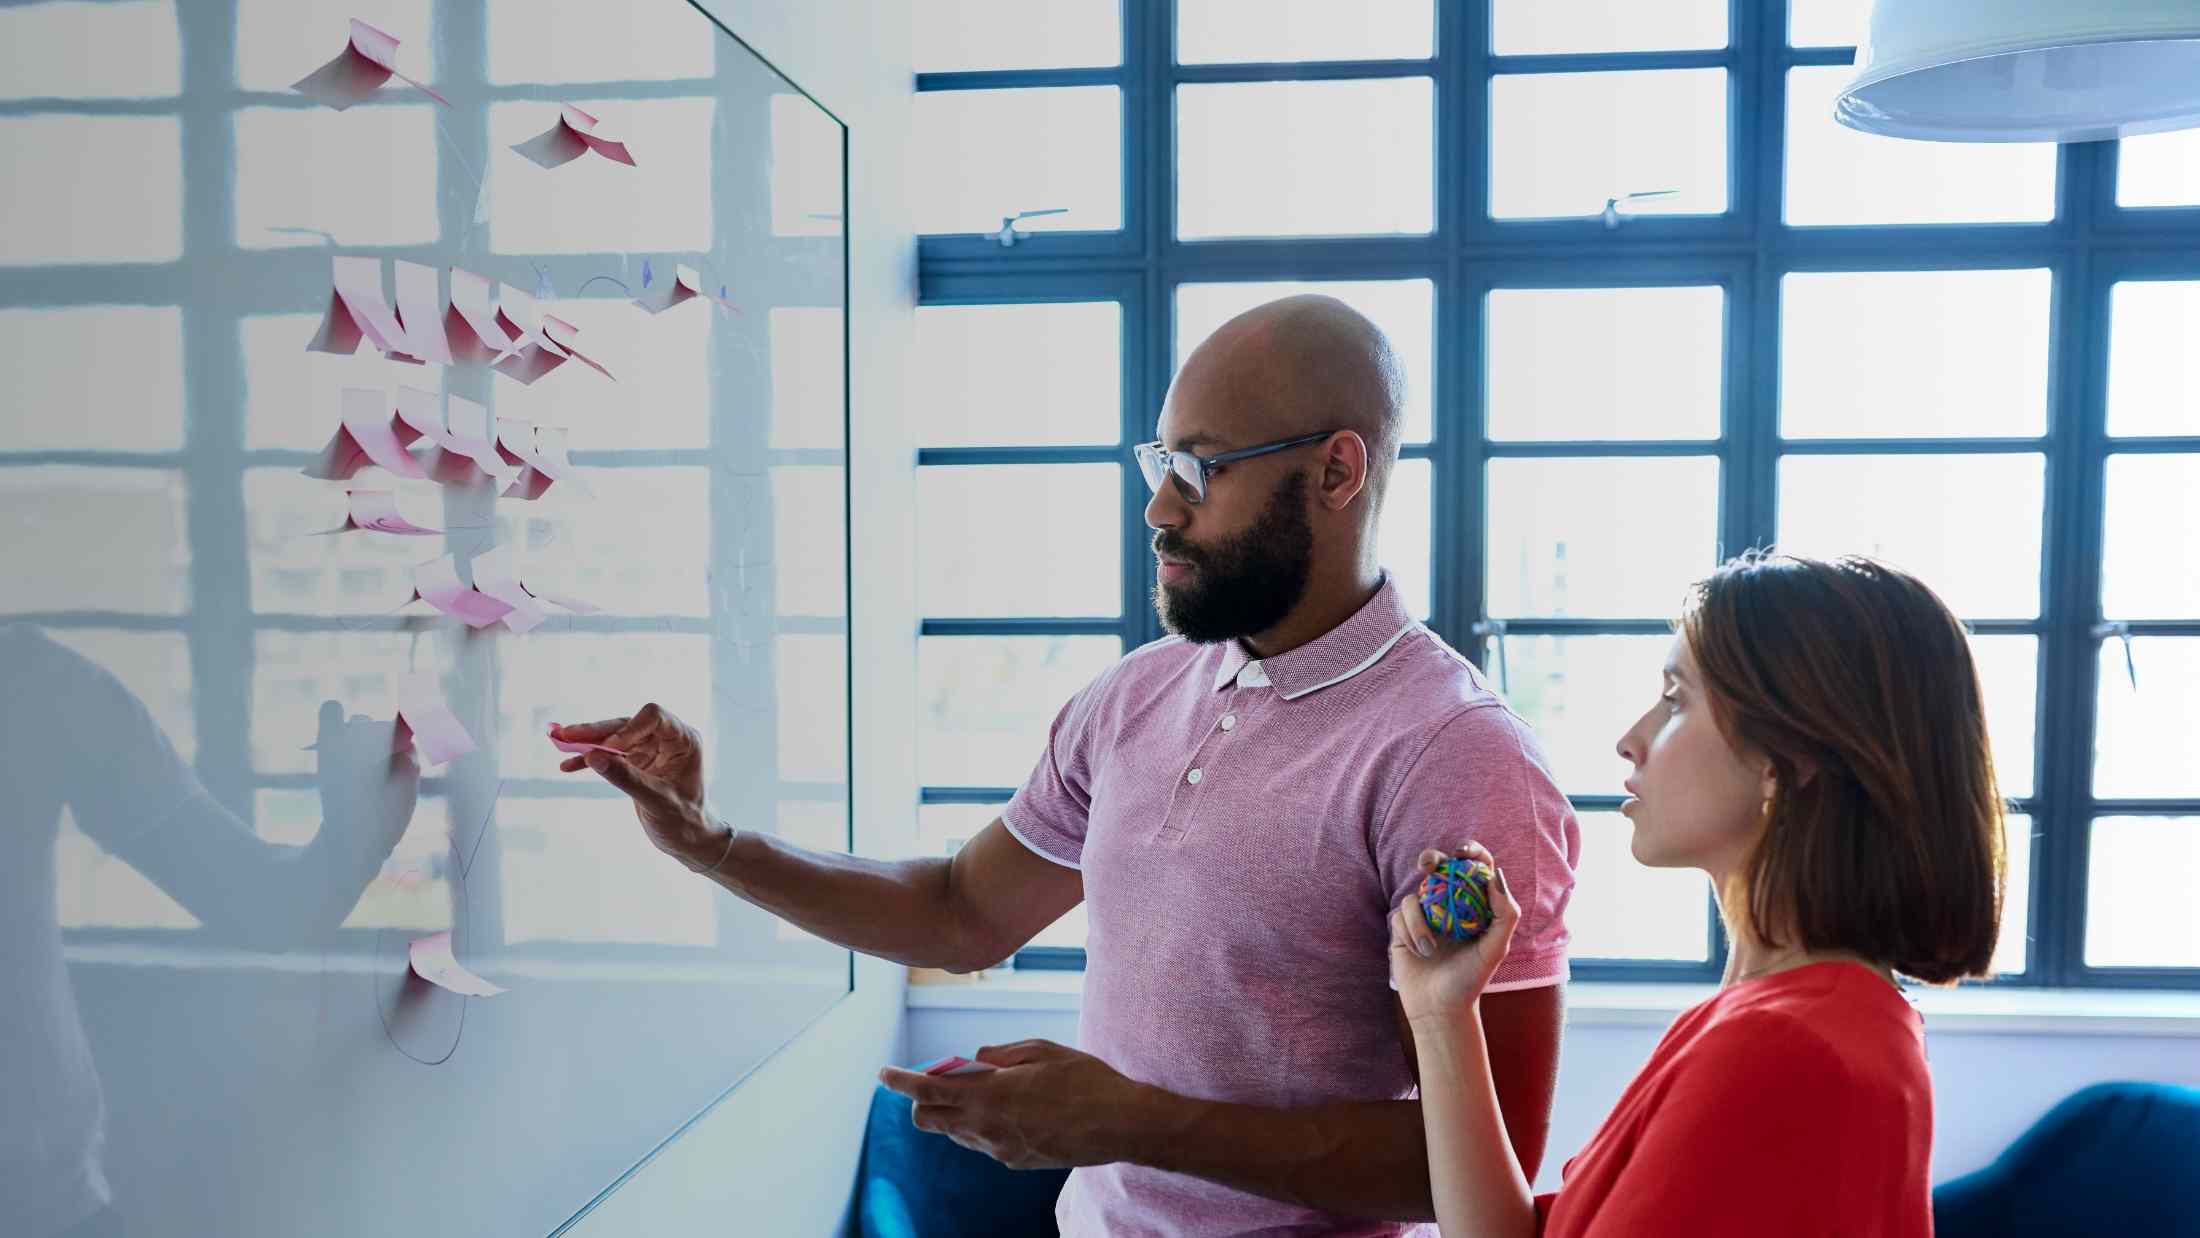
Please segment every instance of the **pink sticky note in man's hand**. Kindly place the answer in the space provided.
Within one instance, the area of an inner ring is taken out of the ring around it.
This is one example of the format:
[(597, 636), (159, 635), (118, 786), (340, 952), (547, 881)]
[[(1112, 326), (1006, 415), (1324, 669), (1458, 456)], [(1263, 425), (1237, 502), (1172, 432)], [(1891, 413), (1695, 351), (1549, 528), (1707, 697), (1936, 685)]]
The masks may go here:
[(956, 1076), (991, 1072), (999, 1068), (987, 1064), (951, 1055), (922, 1068), (921, 1073), (930, 1076)]
[(400, 40), (354, 17), (350, 23), (350, 33), (344, 50), (291, 88), (334, 110), (344, 110), (369, 98), (393, 76), (422, 91), (446, 107), (449, 101), (426, 85), (396, 70), (396, 53)]
[(460, 581), (454, 558), (447, 556), (416, 567), (414, 571), (415, 592), (413, 600), (425, 601), (438, 610), (457, 618), (474, 628), (489, 626), (504, 618), (511, 609), (509, 605), (471, 588)]
[(548, 737), (555, 748), (562, 752), (570, 754), (582, 754), (599, 751), (622, 757), (628, 755), (624, 750), (600, 744), (566, 740), (558, 737), (559, 724), (552, 723), (547, 726)]
[(562, 106), (558, 120), (551, 128), (531, 139), (514, 145), (511, 149), (546, 169), (554, 169), (582, 156), (592, 150), (607, 159), (631, 167), (637, 164), (625, 144), (611, 140), (599, 131), (600, 121), (593, 115), (569, 104)]
[(423, 980), (452, 992), (468, 996), (489, 997), (508, 991), (484, 979), (463, 966), (455, 958), (450, 930), (411, 941), (409, 948), (409, 961), (412, 971)]

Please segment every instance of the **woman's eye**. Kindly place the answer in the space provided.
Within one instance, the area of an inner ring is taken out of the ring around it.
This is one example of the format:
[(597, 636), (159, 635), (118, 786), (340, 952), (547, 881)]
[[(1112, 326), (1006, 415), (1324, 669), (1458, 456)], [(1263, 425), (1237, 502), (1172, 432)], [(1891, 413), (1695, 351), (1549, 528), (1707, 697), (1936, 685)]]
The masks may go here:
[(1668, 693), (1662, 695), (1660, 699), (1671, 708), (1678, 708), (1680, 704), (1680, 700), (1677, 695)]

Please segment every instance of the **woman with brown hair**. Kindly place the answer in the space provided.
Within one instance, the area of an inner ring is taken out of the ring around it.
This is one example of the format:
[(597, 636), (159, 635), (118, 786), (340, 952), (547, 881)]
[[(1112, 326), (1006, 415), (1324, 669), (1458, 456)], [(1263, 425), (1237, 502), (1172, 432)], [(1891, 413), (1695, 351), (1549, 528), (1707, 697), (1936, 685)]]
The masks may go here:
[[(1532, 1197), (1497, 1108), (1476, 1000), (1505, 951), (1516, 912), (1499, 868), (1491, 929), (1466, 946), (1438, 940), (1411, 897), (1392, 916), (1392, 970), (1415, 1036), (1436, 1211), (1444, 1235), (1930, 1235), (1931, 1098), (1920, 1018), (1895, 985), (1897, 975), (1939, 985), (1986, 974), (1997, 939), (2002, 897), (2003, 808), (1989, 754), (1979, 683), (1963, 627), (1915, 578), (1870, 560), (1818, 561), (1752, 554), (1730, 562), (1696, 587), (1668, 659), (1658, 700), (1622, 737), (1634, 858), (1653, 867), (1696, 867), (1709, 874), (1732, 944), (1719, 992), (1680, 1016), (1551, 1196)], [(1498, 862), (1472, 843), (1458, 854)]]

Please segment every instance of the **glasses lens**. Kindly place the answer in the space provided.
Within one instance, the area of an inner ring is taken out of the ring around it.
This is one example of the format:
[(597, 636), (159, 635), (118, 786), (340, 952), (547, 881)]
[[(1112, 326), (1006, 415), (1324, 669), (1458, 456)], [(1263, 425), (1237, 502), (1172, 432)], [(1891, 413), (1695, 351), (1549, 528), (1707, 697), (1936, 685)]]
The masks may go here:
[(1181, 496), (1189, 503), (1196, 504), (1204, 500), (1205, 475), (1198, 460), (1188, 453), (1179, 452), (1173, 455), (1170, 460), (1171, 470), (1176, 479)]
[(1168, 475), (1161, 453), (1151, 444), (1138, 444), (1134, 450), (1134, 454), (1149, 489), (1158, 492)]

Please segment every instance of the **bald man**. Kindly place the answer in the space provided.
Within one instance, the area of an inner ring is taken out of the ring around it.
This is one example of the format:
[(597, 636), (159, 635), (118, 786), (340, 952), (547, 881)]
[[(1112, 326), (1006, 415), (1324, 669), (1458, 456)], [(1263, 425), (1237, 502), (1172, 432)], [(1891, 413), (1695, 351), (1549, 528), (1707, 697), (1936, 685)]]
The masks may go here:
[(717, 820), (705, 809), (700, 739), (658, 708), (561, 732), (627, 751), (574, 758), (628, 792), (653, 843), (729, 890), (819, 936), (907, 964), (968, 971), (997, 963), (1082, 901), (1090, 923), (1079, 1051), (1039, 1040), (980, 1050), (991, 1071), (940, 1078), (888, 1069), (881, 1079), (914, 1099), (914, 1122), (1018, 1168), (1075, 1166), (1056, 1213), (1069, 1235), (1394, 1234), (1433, 1215), (1410, 1034), (1388, 983), (1386, 912), (1418, 881), (1418, 854), (1478, 839), (1498, 858), (1524, 911), (1508, 957), (1479, 1006), (1506, 1126), (1531, 1179), (1542, 1157), (1556, 1072), (1566, 960), (1563, 915), (1579, 850), (1578, 828), (1531, 735), (1467, 662), (1414, 619), (1375, 557), (1379, 514), (1398, 448), (1403, 383), (1392, 351), (1374, 324), (1332, 298), (1294, 296), (1230, 321), (1185, 362), (1139, 462), (1155, 492), (1146, 512), (1159, 564), (1155, 604), (1172, 636), (1127, 655), (1062, 708), (1034, 771), (1001, 815), (952, 858), (893, 862), (811, 853)]

